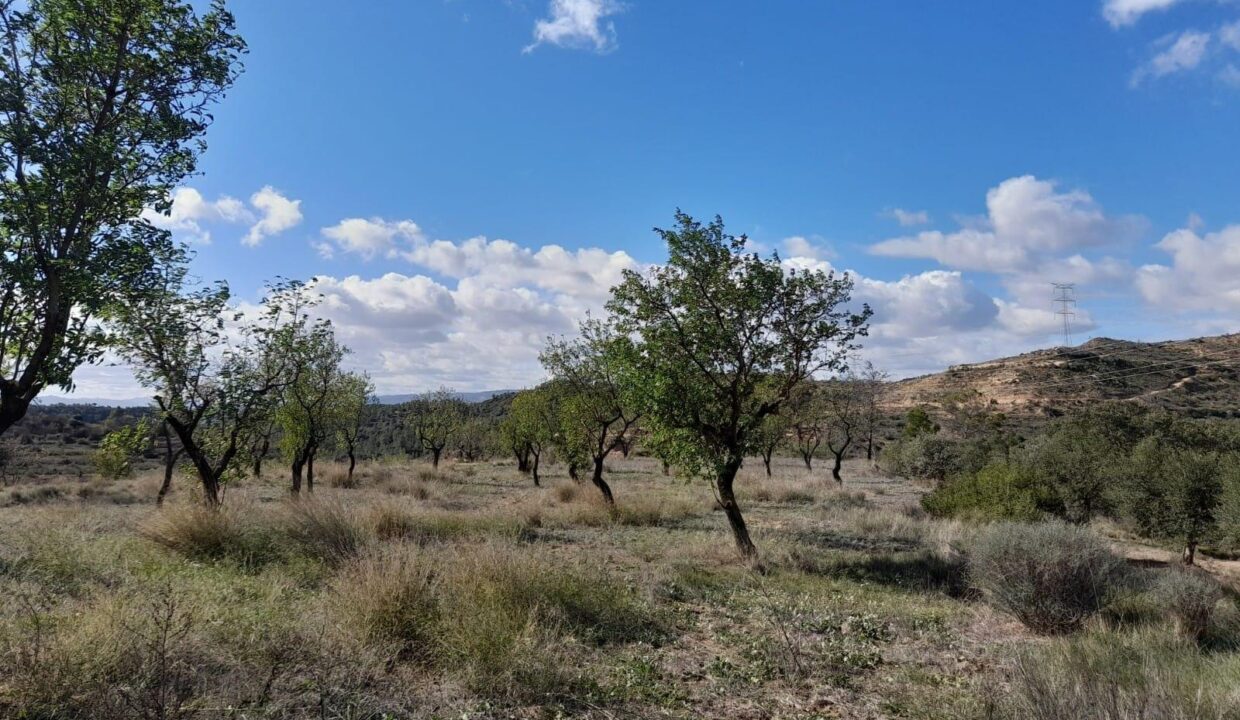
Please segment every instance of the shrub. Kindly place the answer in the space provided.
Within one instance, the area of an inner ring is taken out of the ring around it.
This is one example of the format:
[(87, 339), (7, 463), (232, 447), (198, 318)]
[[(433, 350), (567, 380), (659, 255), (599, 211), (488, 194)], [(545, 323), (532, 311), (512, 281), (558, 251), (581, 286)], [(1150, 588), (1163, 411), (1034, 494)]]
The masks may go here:
[(931, 515), (978, 521), (1008, 520), (1017, 521), (1035, 521), (1042, 517), (1040, 505), (1044, 498), (1043, 490), (1032, 475), (1016, 465), (992, 464), (975, 473), (958, 476), (944, 483), (922, 498), (922, 505)]
[(1039, 524), (999, 523), (986, 528), (975, 537), (967, 551), (968, 570), (971, 581), (994, 606), (1013, 615), (1029, 628), (1041, 634), (1060, 634), (1075, 631), (1103, 606), (1108, 593), (1121, 579), (1124, 568), (1122, 560), (1114, 555), (1107, 544), (1087, 529), (1054, 523)]
[(959, 442), (931, 434), (922, 434), (914, 437), (897, 440), (890, 443), (884, 448), (879, 458), (880, 466), (888, 473), (905, 477), (941, 481), (966, 469), (964, 456)]
[(1217, 604), (1223, 597), (1223, 592), (1217, 581), (1206, 575), (1181, 569), (1169, 569), (1158, 572), (1152, 585), (1151, 594), (1157, 605), (1172, 617), (1180, 633), (1186, 637), (1200, 641), (1209, 629)]

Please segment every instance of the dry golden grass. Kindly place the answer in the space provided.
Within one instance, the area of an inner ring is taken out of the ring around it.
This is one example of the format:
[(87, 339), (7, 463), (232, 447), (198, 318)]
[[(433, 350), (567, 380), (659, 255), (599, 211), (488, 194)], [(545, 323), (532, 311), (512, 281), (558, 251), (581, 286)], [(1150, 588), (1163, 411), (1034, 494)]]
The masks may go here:
[[(1047, 650), (1042, 675), (1012, 669), (1012, 648), (1030, 648), (1028, 636), (962, 590), (960, 547), (973, 530), (926, 517), (909, 506), (916, 490), (850, 465), (844, 489), (782, 457), (771, 481), (752, 463), (738, 480), (741, 503), (766, 563), (761, 576), (741, 562), (707, 483), (660, 474), (657, 461), (636, 458), (609, 462), (617, 508), (609, 511), (591, 484), (574, 484), (553, 464), (541, 489), (507, 463), (445, 464), (438, 472), (419, 464), (361, 462), (353, 485), (330, 482), (338, 468), (327, 463), (315, 495), (291, 501), (280, 469), (229, 488), (220, 511), (202, 509), (194, 487), (180, 477), (165, 508), (154, 509), (152, 474), (119, 484), (65, 483), (66, 491), (39, 503), (0, 508), (0, 720), (42, 718), (213, 717), (219, 708), (234, 708), (236, 717), (739, 717), (775, 710), (782, 716), (985, 718), (988, 683), (1010, 683), (1010, 712), (1026, 718), (1045, 688), (1077, 674), (1135, 668), (1149, 677), (1120, 688), (1132, 697), (1163, 677), (1148, 669), (1171, 658), (1201, 674), (1211, 709), (1223, 708), (1220, 681), (1236, 663), (1237, 614), (1229, 599), (1220, 600), (1203, 631), (1203, 607), (1212, 596), (1183, 584), (1172, 589), (1186, 635), (1199, 634), (1201, 647), (1141, 629), (1163, 620), (1131, 610), (1115, 628), (1092, 628), (1103, 637)], [(132, 493), (146, 501), (120, 505), (104, 497)], [(1191, 687), (1179, 672), (1164, 676), (1177, 688)]]

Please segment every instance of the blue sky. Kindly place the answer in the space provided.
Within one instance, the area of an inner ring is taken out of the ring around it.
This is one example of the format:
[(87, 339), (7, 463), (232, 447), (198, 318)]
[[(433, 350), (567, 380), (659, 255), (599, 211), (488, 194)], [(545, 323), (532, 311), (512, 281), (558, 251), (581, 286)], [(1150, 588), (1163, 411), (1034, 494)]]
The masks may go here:
[[(622, 268), (660, 262), (664, 252), (650, 227), (668, 223), (676, 206), (701, 217), (721, 213), (731, 230), (797, 263), (854, 271), (861, 298), (878, 310), (867, 356), (900, 376), (1058, 343), (1049, 282), (1076, 281), (1081, 301), (1077, 340), (1099, 335), (1148, 339), (1235, 330), (1240, 301), (1240, 88), (1240, 3), (1209, 0), (1085, 0), (1037, 2), (655, 2), (651, 0), (387, 0), (346, 4), (313, 0), (236, 0), (229, 4), (250, 47), (245, 73), (216, 113), (208, 150), (165, 224), (196, 247), (199, 276), (228, 279), (240, 301), (254, 301), (273, 276), (319, 278), (325, 309), (383, 392), (413, 391), (444, 383), (462, 390), (519, 386), (539, 380), (538, 345), (599, 304)], [(93, 368), (79, 372), (79, 394), (120, 397), (135, 392), (122, 368)]]

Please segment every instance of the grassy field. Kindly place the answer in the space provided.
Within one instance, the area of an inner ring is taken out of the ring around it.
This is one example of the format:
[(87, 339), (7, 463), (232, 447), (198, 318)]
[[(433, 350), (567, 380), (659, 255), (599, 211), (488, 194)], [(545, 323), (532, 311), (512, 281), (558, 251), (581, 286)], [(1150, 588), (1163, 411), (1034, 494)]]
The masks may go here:
[(738, 484), (767, 572), (757, 574), (741, 564), (706, 483), (663, 477), (656, 462), (638, 458), (609, 465), (619, 511), (609, 515), (589, 485), (575, 485), (555, 467), (538, 489), (508, 464), (449, 465), (438, 472), (414, 463), (368, 464), (349, 488), (340, 470), (328, 467), (312, 500), (288, 501), (282, 476), (229, 488), (222, 513), (200, 510), (188, 479), (162, 511), (150, 505), (156, 478), (144, 476), (115, 485), (70, 481), (9, 489), (0, 509), (0, 718), (380, 718), (435, 717), (754, 718), (1237, 717), (1240, 670), (1233, 599), (1223, 600), (1206, 637), (1188, 639), (1165, 614), (1134, 601), (1094, 619), (1081, 634), (1043, 639), (989, 606), (971, 586), (961, 552), (973, 529), (924, 517), (917, 503), (921, 489), (877, 474), (859, 460), (848, 464), (844, 490), (832, 486), (827, 467), (808, 475), (793, 459), (781, 459), (771, 480), (752, 462)]

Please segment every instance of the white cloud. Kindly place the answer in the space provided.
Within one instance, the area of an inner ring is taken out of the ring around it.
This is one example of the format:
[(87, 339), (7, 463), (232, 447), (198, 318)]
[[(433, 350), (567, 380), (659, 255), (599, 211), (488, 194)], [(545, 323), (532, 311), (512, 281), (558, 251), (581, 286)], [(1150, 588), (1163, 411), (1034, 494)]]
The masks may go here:
[(222, 195), (214, 201), (209, 201), (194, 187), (179, 187), (172, 192), (170, 210), (166, 215), (147, 207), (141, 216), (157, 227), (171, 231), (184, 241), (196, 244), (210, 244), (212, 232), (205, 226), (251, 224), (250, 230), (242, 239), (242, 243), (251, 246), (259, 245), (263, 238), (275, 235), (296, 225), (301, 221), (300, 200), (289, 200), (270, 186), (265, 186), (251, 196), (249, 206), (234, 197)]
[(872, 246), (871, 252), (881, 256), (932, 259), (950, 268), (1007, 273), (1025, 271), (1049, 255), (1079, 248), (1096, 247), (1132, 238), (1142, 226), (1136, 218), (1109, 218), (1089, 194), (1080, 190), (1058, 192), (1055, 183), (1026, 175), (1005, 180), (986, 194), (987, 217), (971, 222), (955, 232), (924, 231), (915, 235), (890, 239)]
[(1179, 3), (1182, 0), (1105, 0), (1103, 7), (1103, 15), (1112, 26), (1117, 28), (1134, 24), (1144, 15), (1154, 11), (1165, 10)]
[(251, 196), (250, 203), (259, 212), (259, 219), (251, 227), (246, 236), (242, 239), (242, 243), (252, 247), (261, 244), (263, 239), (283, 232), (299, 224), (303, 218), (300, 208), (301, 201), (288, 199), (271, 186), (265, 186)]
[(216, 201), (207, 201), (197, 189), (182, 186), (173, 192), (171, 207), (167, 215), (149, 208), (143, 211), (142, 217), (155, 226), (176, 233), (185, 241), (197, 244), (209, 244), (211, 240), (210, 232), (203, 227), (203, 223), (234, 223), (251, 221), (254, 217), (240, 200), (223, 194)]
[[(394, 257), (399, 246), (404, 243), (423, 239), (423, 234), (417, 224), (410, 221), (389, 222), (379, 218), (366, 219), (358, 218), (348, 218), (333, 226), (321, 229), (321, 234), (343, 252), (357, 254), (368, 260), (377, 256)], [(323, 257), (331, 257), (335, 254), (331, 243), (320, 243), (315, 246)]]
[(892, 208), (885, 213), (885, 215), (895, 220), (903, 227), (911, 227), (928, 224), (931, 220), (928, 211), (911, 211), (900, 208)]
[(1155, 79), (1197, 68), (1206, 56), (1211, 37), (1210, 33), (1195, 31), (1184, 31), (1177, 36), (1164, 38), (1155, 45), (1164, 48), (1156, 53), (1149, 61), (1134, 72), (1130, 81), (1132, 86), (1136, 86), (1148, 79)]
[(1218, 32), (1219, 41), (1225, 46), (1240, 52), (1240, 21), (1235, 21), (1220, 28)]
[(1234, 64), (1229, 64), (1219, 71), (1218, 77), (1219, 81), (1233, 88), (1240, 88), (1240, 67)]
[(791, 236), (783, 240), (781, 244), (789, 257), (804, 257), (816, 259), (827, 259), (834, 256), (834, 252), (822, 242), (821, 238), (816, 237), (812, 239), (801, 236)]
[(1196, 230), (1185, 228), (1168, 233), (1156, 246), (1171, 256), (1171, 265), (1150, 264), (1137, 269), (1136, 286), (1145, 300), (1152, 305), (1175, 312), (1198, 311), (1233, 314), (1240, 310), (1240, 225), (1231, 225), (1217, 232), (1201, 234)]
[(561, 47), (592, 50), (599, 53), (609, 52), (617, 47), (617, 38), (614, 24), (606, 18), (621, 13), (626, 7), (615, 0), (551, 0), (548, 9), (549, 18), (537, 20), (534, 29), (534, 42), (524, 48), (523, 52), (531, 52), (540, 45), (549, 44)]
[(543, 375), (537, 357), (548, 335), (571, 333), (588, 312), (598, 313), (625, 270), (640, 267), (627, 253), (590, 248), (571, 250), (551, 245), (531, 249), (506, 240), (475, 237), (460, 241), (428, 240), (415, 222), (352, 218), (322, 230), (321, 254), (345, 253), (405, 261), (428, 274), (389, 273), (377, 278), (318, 276), (312, 287), (324, 296), (321, 313), (333, 321), (342, 340), (356, 352), (350, 361), (371, 371), (381, 392), (410, 392), (446, 384), (461, 390), (519, 387), (539, 381)]

